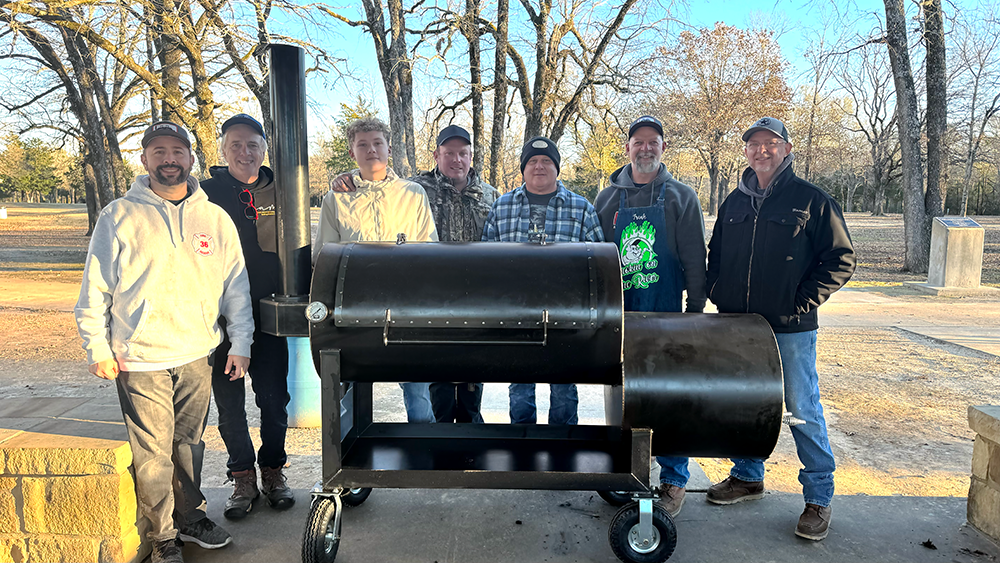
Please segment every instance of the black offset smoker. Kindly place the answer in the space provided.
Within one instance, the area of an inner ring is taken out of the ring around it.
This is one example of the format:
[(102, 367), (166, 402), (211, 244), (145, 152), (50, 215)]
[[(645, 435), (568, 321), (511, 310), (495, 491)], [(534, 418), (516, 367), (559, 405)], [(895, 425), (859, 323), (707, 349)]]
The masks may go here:
[[(595, 490), (614, 505), (623, 505), (610, 525), (609, 540), (615, 555), (625, 562), (665, 562), (676, 545), (676, 530), (670, 517), (658, 504), (649, 480), (650, 456), (768, 457), (776, 443), (782, 419), (781, 367), (775, 339), (766, 321), (755, 315), (711, 315), (623, 312), (619, 257), (614, 244), (351, 243), (325, 245), (314, 266), (310, 296), (282, 295), (262, 303), (265, 331), (280, 335), (303, 336), (306, 317), (314, 360), (322, 381), (323, 477), (314, 494), (301, 552), (304, 563), (334, 562), (339, 544), (343, 506), (363, 503), (373, 488), (449, 488)], [(573, 383), (606, 385), (607, 425), (423, 424), (376, 423), (372, 416), (372, 383), (406, 381)], [(275, 83), (303, 82), (301, 49), (284, 46), (271, 46), (272, 107), (301, 103), (276, 91)], [(275, 134), (274, 154), (298, 138)], [(282, 259), (298, 251), (294, 229)], [(300, 190), (309, 183), (297, 178), (288, 183)], [(307, 198), (287, 193), (277, 198), (279, 208), (288, 197)], [(282, 127), (274, 109), (276, 132)]]

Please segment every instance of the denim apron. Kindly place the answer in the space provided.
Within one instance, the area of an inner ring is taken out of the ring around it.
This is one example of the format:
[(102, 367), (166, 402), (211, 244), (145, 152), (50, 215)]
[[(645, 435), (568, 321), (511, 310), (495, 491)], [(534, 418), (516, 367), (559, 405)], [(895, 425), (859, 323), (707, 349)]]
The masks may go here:
[(664, 207), (666, 187), (664, 183), (654, 204), (647, 207), (627, 207), (626, 190), (621, 188), (619, 209), (614, 219), (615, 241), (619, 248), (621, 262), (625, 311), (668, 312), (682, 312), (682, 294), (685, 284), (681, 267), (677, 257), (668, 245), (667, 232), (668, 226)]
[[(664, 312), (682, 312), (682, 294), (685, 283), (679, 261), (667, 244), (667, 221), (664, 207), (666, 187), (664, 182), (654, 205), (647, 207), (627, 208), (626, 190), (621, 189), (619, 209), (614, 220), (615, 240), (618, 245), (621, 261), (625, 311)], [(656, 460), (660, 467), (660, 483), (684, 487), (689, 479), (688, 458), (656, 456)], [(607, 397), (620, 397), (620, 389), (605, 393)]]

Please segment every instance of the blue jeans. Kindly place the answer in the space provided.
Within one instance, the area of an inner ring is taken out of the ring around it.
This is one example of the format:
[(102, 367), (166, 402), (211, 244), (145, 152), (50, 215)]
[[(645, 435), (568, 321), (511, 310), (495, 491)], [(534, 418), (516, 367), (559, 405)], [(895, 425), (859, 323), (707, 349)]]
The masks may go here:
[(674, 457), (656, 456), (656, 460), (660, 467), (660, 473), (659, 478), (661, 484), (673, 485), (684, 489), (690, 477), (690, 473), (688, 467), (689, 458), (685, 457)]
[(407, 421), (410, 423), (433, 423), (435, 420), (430, 399), (429, 388), (430, 383), (417, 383), (410, 382), (406, 383), (398, 383), (403, 391), (403, 396), (404, 404), (407, 415)]
[[(828, 507), (834, 495), (834, 478), (835, 462), (829, 441), (820, 398), (816, 366), (816, 353), (817, 331), (775, 334), (784, 371), (784, 388), (786, 409), (807, 423), (790, 427), (799, 459), (804, 468), (799, 471), (799, 481), (802, 485), (805, 503)], [(754, 482), (763, 481), (765, 472), (762, 459), (733, 459), (734, 465), (730, 474), (740, 480)]]
[[(547, 424), (574, 425), (578, 423), (577, 409), (579, 401), (576, 384), (550, 384), (550, 405)], [(535, 393), (535, 384), (509, 384), (509, 415), (512, 423), (519, 424), (535, 424), (537, 420)]]

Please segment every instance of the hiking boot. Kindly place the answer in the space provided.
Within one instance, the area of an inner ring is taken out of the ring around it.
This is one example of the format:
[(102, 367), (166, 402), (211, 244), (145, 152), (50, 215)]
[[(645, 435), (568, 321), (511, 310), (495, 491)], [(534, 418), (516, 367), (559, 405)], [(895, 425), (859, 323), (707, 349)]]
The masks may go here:
[(216, 524), (207, 517), (182, 527), (179, 533), (179, 537), (182, 541), (194, 543), (205, 549), (218, 549), (224, 547), (232, 542), (232, 536), (224, 529)]
[(261, 490), (265, 495), (270, 506), (273, 508), (282, 510), (290, 508), (295, 502), (294, 496), (291, 490), (287, 485), (286, 478), (283, 473), (283, 467), (275, 468), (261, 467)]
[(224, 510), (224, 516), (228, 519), (243, 519), (252, 509), (254, 501), (260, 496), (260, 492), (257, 486), (257, 480), (256, 471), (252, 468), (244, 471), (234, 471), (231, 475), (231, 480), (234, 481), (234, 491), (227, 501)]
[(813, 504), (806, 504), (805, 509), (799, 519), (795, 532), (796, 536), (815, 541), (819, 541), (827, 537), (832, 516), (832, 511), (830, 507), (823, 507)]
[(681, 510), (685, 499), (686, 491), (684, 487), (680, 487), (673, 485), (664, 483), (660, 485), (658, 492), (660, 496), (659, 503), (668, 513), (672, 517), (676, 517)]
[(744, 481), (729, 475), (724, 481), (711, 486), (708, 490), (706, 498), (708, 502), (721, 505), (728, 505), (740, 502), (759, 499), (763, 498), (765, 489), (762, 481), (758, 482), (752, 482)]
[(155, 542), (152, 549), (151, 559), (151, 563), (183, 563), (182, 550), (182, 542), (175, 538), (168, 540)]

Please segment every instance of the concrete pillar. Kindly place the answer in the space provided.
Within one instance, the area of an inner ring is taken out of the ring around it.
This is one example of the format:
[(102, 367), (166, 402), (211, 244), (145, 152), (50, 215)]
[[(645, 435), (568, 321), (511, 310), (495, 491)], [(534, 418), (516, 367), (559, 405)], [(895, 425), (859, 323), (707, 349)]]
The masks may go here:
[(978, 288), (980, 284), (984, 243), (984, 228), (973, 220), (965, 217), (938, 217), (933, 220), (930, 259), (927, 285), (938, 287)]

